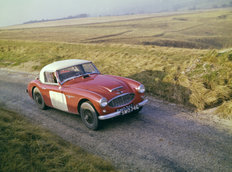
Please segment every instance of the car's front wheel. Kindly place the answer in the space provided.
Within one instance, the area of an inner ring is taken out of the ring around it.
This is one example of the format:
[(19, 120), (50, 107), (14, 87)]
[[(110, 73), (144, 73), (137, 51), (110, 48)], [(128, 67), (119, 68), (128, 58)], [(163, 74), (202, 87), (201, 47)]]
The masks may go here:
[(90, 102), (85, 102), (81, 104), (80, 110), (81, 118), (83, 122), (89, 129), (93, 130), (97, 130), (99, 128), (100, 122), (98, 119), (98, 116), (96, 111), (93, 106)]
[(38, 88), (36, 88), (38, 87), (34, 88), (33, 93), (33, 98), (36, 103), (40, 109), (44, 110), (45, 108), (46, 110), (46, 105), (45, 105), (43, 97), (40, 92)]

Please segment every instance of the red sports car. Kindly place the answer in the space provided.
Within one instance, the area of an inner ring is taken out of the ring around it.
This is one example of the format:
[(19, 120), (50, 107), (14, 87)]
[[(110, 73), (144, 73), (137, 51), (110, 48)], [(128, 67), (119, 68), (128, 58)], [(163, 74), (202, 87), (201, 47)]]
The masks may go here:
[(144, 96), (145, 88), (141, 83), (127, 78), (117, 76), (105, 75), (101, 74), (92, 62), (85, 60), (72, 59), (70, 60), (66, 60), (54, 62), (42, 68), (40, 72), (39, 78), (30, 82), (28, 85), (27, 90), (28, 94), (32, 97), (41, 109), (46, 109), (47, 106), (59, 109), (60, 110), (76, 114), (80, 114), (82, 120), (87, 127), (93, 130), (98, 129), (101, 120), (104, 120), (133, 112), (139, 112), (147, 101)]

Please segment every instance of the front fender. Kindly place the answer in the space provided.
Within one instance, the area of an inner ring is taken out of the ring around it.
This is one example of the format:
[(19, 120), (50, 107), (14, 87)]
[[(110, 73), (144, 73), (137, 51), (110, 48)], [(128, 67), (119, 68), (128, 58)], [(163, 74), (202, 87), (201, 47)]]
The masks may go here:
[(78, 108), (80, 105), (80, 101), (81, 103), (84, 99), (85, 101), (87, 100), (91, 102), (99, 114), (100, 112), (101, 114), (101, 108), (99, 102), (99, 101), (104, 97), (94, 92), (87, 90), (79, 88), (72, 89), (68, 88), (66, 88), (65, 87), (64, 92), (66, 96), (66, 99), (69, 106), (69, 111), (73, 113), (80, 113), (78, 112)]

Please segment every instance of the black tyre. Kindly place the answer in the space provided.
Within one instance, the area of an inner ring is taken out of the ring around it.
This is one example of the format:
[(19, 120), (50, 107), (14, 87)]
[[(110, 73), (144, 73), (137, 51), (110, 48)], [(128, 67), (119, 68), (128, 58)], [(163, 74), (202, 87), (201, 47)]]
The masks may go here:
[(98, 115), (92, 104), (89, 102), (85, 102), (81, 104), (80, 110), (81, 118), (83, 122), (86, 126), (87, 127), (92, 130), (96, 130), (98, 129), (100, 125), (100, 121), (98, 119)]
[(38, 87), (34, 88), (33, 93), (33, 98), (39, 108), (43, 110), (46, 109), (46, 105), (45, 105), (43, 97), (40, 92), (38, 88), (36, 88)]

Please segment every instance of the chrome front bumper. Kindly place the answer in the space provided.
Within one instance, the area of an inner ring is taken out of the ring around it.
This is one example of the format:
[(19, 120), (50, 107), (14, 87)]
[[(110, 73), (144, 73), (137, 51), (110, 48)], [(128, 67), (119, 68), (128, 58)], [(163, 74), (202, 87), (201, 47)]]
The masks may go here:
[[(116, 116), (120, 116), (121, 114), (121, 112), (115, 112), (105, 115), (103, 115), (98, 117), (99, 120), (104, 120), (116, 117)], [(148, 101), (147, 99), (146, 99), (141, 102), (137, 104), (140, 106), (140, 107), (145, 105)]]

